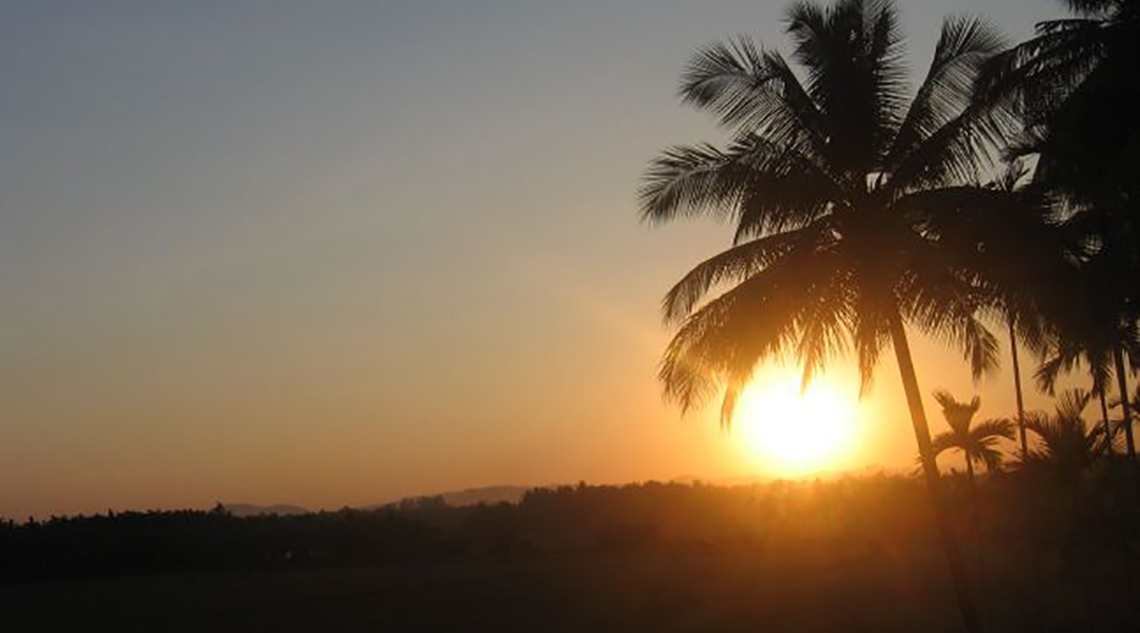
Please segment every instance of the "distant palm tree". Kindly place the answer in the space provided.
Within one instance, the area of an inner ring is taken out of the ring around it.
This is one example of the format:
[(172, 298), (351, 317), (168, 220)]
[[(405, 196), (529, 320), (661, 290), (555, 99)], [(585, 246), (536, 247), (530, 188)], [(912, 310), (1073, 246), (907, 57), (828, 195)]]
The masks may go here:
[(1013, 425), (1007, 419), (996, 419), (986, 420), (975, 425), (973, 419), (980, 407), (982, 401), (976, 395), (969, 403), (958, 402), (948, 391), (938, 390), (934, 394), (950, 429), (936, 436), (932, 442), (936, 455), (952, 449), (961, 451), (965, 461), (969, 484), (973, 490), (975, 475), (974, 465), (983, 466), (990, 472), (996, 472), (1002, 468), (1003, 454), (998, 447), (1002, 440), (1010, 440), (1014, 438)]
[(1031, 451), (1021, 464), (1021, 468), (1042, 470), (1059, 482), (1068, 485), (1075, 485), (1080, 478), (1097, 459), (1100, 442), (1104, 441), (1102, 429), (1087, 426), (1082, 416), (1091, 398), (1091, 394), (1083, 390), (1069, 390), (1061, 395), (1054, 415), (1050, 416), (1036, 413), (1027, 421), (1028, 428), (1036, 434), (1041, 441), (1038, 448)]
[[(1006, 162), (1004, 172), (988, 186), (1019, 196), (1022, 203), (1017, 210), (1020, 214), (1011, 214), (1009, 209), (979, 214), (975, 229), (983, 234), (977, 240), (983, 247), (974, 252), (966, 252), (992, 283), (992, 306), (1005, 322), (1009, 338), (1020, 448), (1023, 455), (1029, 453), (1018, 344), (1019, 340), (1038, 357), (1043, 356), (1049, 347), (1048, 329), (1043, 317), (1050, 302), (1064, 301), (1051, 284), (1052, 271), (1070, 264), (1074, 255), (1067, 247), (1064, 234), (1055, 209), (1037, 187), (1025, 181), (1032, 173), (1025, 160), (1014, 158)], [(984, 248), (994, 235), (1018, 235), (1021, 241), (1017, 248)]]
[[(1039, 387), (1051, 394), (1060, 375), (1083, 366), (1092, 376), (1092, 393), (1101, 396), (1107, 395), (1115, 368), (1117, 386), (1121, 393), (1127, 393), (1125, 353), (1132, 362), (1140, 361), (1140, 326), (1131, 314), (1130, 301), (1119, 293), (1113, 254), (1094, 254), (1067, 276), (1052, 280), (1070, 296), (1069, 306), (1055, 310), (1049, 315), (1053, 331), (1051, 348), (1036, 374)], [(1131, 425), (1124, 425), (1126, 450), (1129, 457), (1136, 458), (1136, 447)], [(1131, 403), (1122, 404), (1125, 419), (1131, 419)]]
[[(1022, 458), (1018, 468), (1024, 472), (1038, 473), (1050, 479), (1068, 494), (1070, 506), (1069, 513), (1075, 529), (1085, 524), (1080, 485), (1083, 476), (1097, 460), (1100, 451), (1099, 444), (1105, 440), (1101, 429), (1086, 425), (1082, 415), (1091, 398), (1091, 393), (1081, 390), (1070, 390), (1061, 394), (1053, 417), (1035, 412), (1026, 424), (1040, 439), (1038, 447)], [(1091, 621), (1093, 610), (1088, 578), (1078, 549), (1069, 552), (1074, 558), (1087, 621)], [(1076, 539), (1070, 543), (1073, 548), (1078, 548), (1081, 539)]]
[[(666, 296), (663, 307), (666, 322), (681, 324), (665, 353), (660, 372), (666, 395), (687, 410), (724, 387), (721, 423), (730, 424), (737, 397), (759, 362), (790, 351), (802, 364), (805, 385), (834, 353), (855, 350), (865, 393), (882, 352), (894, 348), (939, 529), (966, 629), (980, 631), (978, 614), (946, 508), (905, 324), (959, 346), (977, 376), (997, 366), (997, 340), (976, 317), (987, 296), (975, 273), (960, 266), (960, 246), (943, 241), (966, 208), (998, 206), (1012, 194), (976, 185), (984, 168), (992, 164), (989, 151), (1010, 134), (1017, 120), (1002, 104), (977, 101), (972, 84), (980, 66), (1004, 44), (987, 22), (966, 16), (945, 20), (928, 74), (911, 99), (906, 87), (897, 11), (888, 1), (841, 0), (828, 8), (802, 1), (787, 11), (787, 30), (794, 43), (792, 59), (803, 67), (803, 81), (780, 53), (759, 48), (747, 37), (705, 48), (696, 55), (684, 76), (681, 93), (686, 102), (715, 113), (735, 137), (724, 149), (709, 145), (673, 147), (651, 163), (641, 195), (644, 218), (653, 224), (706, 213), (736, 224), (734, 246), (696, 266)], [(708, 293), (727, 284), (735, 284), (707, 302)]]
[(975, 464), (985, 467), (988, 472), (993, 473), (1001, 470), (1003, 455), (998, 446), (1002, 440), (1012, 440), (1014, 436), (1013, 425), (1006, 419), (985, 420), (975, 425), (973, 420), (981, 405), (980, 397), (974, 396), (969, 403), (958, 402), (948, 391), (940, 390), (933, 393), (942, 410), (943, 415), (950, 429), (936, 436), (932, 443), (936, 456), (948, 450), (954, 449), (962, 452), (967, 472), (967, 482), (977, 544), (977, 556), (983, 579), (986, 573), (981, 516), (975, 479)]
[[(1132, 417), (1123, 417), (1117, 423), (1118, 427), (1135, 424), (1140, 415), (1140, 385), (1138, 385), (1135, 390), (1131, 398), (1115, 398), (1111, 404), (1111, 408), (1120, 408), (1123, 415), (1129, 415)], [(1126, 413), (1124, 413), (1126, 404), (1130, 405)], [(1102, 401), (1102, 406), (1108, 407)], [(1105, 414), (1107, 416), (1107, 410)]]

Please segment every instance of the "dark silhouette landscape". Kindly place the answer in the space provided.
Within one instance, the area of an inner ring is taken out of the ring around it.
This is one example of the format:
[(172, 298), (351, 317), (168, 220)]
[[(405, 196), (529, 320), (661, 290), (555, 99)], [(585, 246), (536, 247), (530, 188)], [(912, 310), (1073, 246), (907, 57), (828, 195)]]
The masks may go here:
[[(215, 228), (213, 250), (144, 239), (150, 259), (97, 249), (116, 263), (102, 281), (55, 290), (35, 248), (7, 239), (20, 280), (13, 315), (29, 296), (49, 308), (23, 320), (35, 343), (7, 337), (15, 364), (0, 366), (21, 424), (5, 422), (5, 493), (14, 507), (96, 507), (101, 493), (174, 507), (209, 490), (298, 490), (300, 504), (219, 503), (209, 509), (33, 513), (24, 521), (0, 519), (0, 631), (265, 631), (1042, 632), (1140, 631), (1140, 468), (1134, 428), (1140, 407), (1140, 0), (1067, 0), (1019, 41), (986, 16), (957, 13), (943, 18), (930, 50), (907, 50), (903, 9), (891, 0), (808, 1), (788, 3), (775, 42), (738, 34), (719, 42), (674, 42), (692, 54), (680, 71), (679, 100), (711, 121), (713, 141), (666, 145), (626, 187), (625, 219), (667, 231), (660, 261), (640, 261), (623, 250), (594, 262), (593, 249), (613, 240), (604, 226), (567, 226), (555, 206), (606, 175), (590, 159), (548, 181), (529, 171), (564, 150), (541, 130), (573, 128), (573, 79), (545, 98), (454, 69), (427, 76), (417, 93), (397, 81), (375, 81), (399, 125), (419, 117), (446, 139), (383, 140), (383, 152), (355, 162), (339, 155), (370, 144), (334, 124), (336, 180), (284, 194), (306, 172), (312, 129), (274, 91), (306, 72), (308, 106), (351, 109), (356, 92), (325, 91), (339, 67), (263, 61), (216, 94), (252, 89), (284, 108), (217, 131), (202, 173), (222, 162), (241, 200), (267, 194), (245, 180), (260, 169), (228, 160), (227, 136), (285, 119), (293, 147), (266, 133), (270, 153), (302, 157), (281, 175), (266, 208), (301, 204), (313, 214), (290, 225), (275, 214)], [(655, 337), (593, 292), (622, 267), (641, 275), (689, 252), (672, 225), (709, 219), (729, 231), (664, 293), (659, 312), (668, 334), (656, 373), (664, 401), (748, 450), (760, 474), (618, 485), (491, 486), (401, 499), (400, 489), (447, 490), (462, 481), (576, 481), (565, 472), (642, 472), (679, 463), (714, 442), (628, 443), (647, 390), (617, 361)], [(392, 182), (392, 198), (444, 209), (440, 226), (409, 210), (358, 232), (360, 183), (410, 164), (423, 182)], [(85, 177), (20, 181), (37, 196), (93, 186), (131, 205), (131, 183), (111, 178), (116, 166), (87, 156)], [(519, 110), (508, 117), (531, 151), (483, 142), (464, 154), (462, 139), (495, 121), (481, 100), (509, 93)], [(203, 201), (211, 187), (146, 175), (196, 135), (158, 126), (177, 150), (132, 155), (138, 181)], [(378, 504), (310, 512), (307, 501), (359, 495), (381, 468), (391, 482)], [(292, 40), (245, 24), (213, 34), (236, 54)], [(78, 114), (83, 131), (63, 140), (122, 129), (157, 112), (124, 99), (127, 119)], [(633, 46), (598, 68), (603, 86), (652, 67)], [(53, 98), (53, 108), (11, 108), (42, 135), (75, 113)], [(134, 304), (121, 306), (113, 290), (158, 270), (177, 271)], [(559, 75), (544, 45), (558, 30), (503, 58)], [(544, 258), (576, 243), (587, 281), (579, 284)], [(93, 96), (144, 83), (113, 66), (103, 80), (80, 81)], [(28, 225), (37, 236), (71, 226), (48, 199)], [(518, 194), (540, 201), (517, 223), (495, 214)], [(572, 133), (594, 151), (622, 130), (591, 126)], [(280, 50), (307, 60), (340, 39), (319, 28), (318, 47)], [(148, 69), (174, 92), (182, 58)], [(913, 469), (875, 472), (865, 465), (890, 451)], [(886, 379), (899, 388), (861, 418), (856, 413)], [(466, 19), (502, 36), (537, 19), (520, 4), (516, 28)], [(492, 36), (444, 66), (501, 51)], [(557, 320), (542, 321), (529, 299), (553, 295)], [(244, 260), (247, 286), (208, 266)], [(108, 239), (134, 224), (113, 223), (73, 231)], [(81, 274), (85, 256), (60, 245), (49, 251)], [(835, 367), (852, 367), (851, 399), (840, 397)], [(147, 51), (161, 51), (171, 32), (144, 29)], [(783, 394), (771, 367), (793, 371), (797, 391)], [(395, 45), (370, 62), (417, 61)], [(494, 172), (502, 186), (489, 196), (473, 175)], [(220, 77), (230, 60), (193, 48)], [(111, 44), (111, 59), (138, 63), (139, 51)], [(902, 427), (907, 445), (866, 428)], [(435, 107), (455, 101), (472, 111), (441, 117)], [(384, 268), (358, 267), (377, 252), (394, 257)], [(182, 112), (211, 121), (209, 99)], [(392, 11), (386, 19), (434, 19), (434, 14)], [(52, 85), (52, 73), (30, 73), (28, 86)], [(113, 371), (118, 358), (134, 358), (130, 376)], [(663, 124), (653, 133), (666, 143), (678, 130)], [(179, 100), (143, 92), (173, 111)], [(88, 316), (76, 296), (104, 307)], [(499, 477), (524, 470), (547, 478)], [(587, 414), (599, 400), (610, 417)], [(84, 60), (65, 56), (56, 71)]]
[[(871, 477), (729, 486), (653, 482), (618, 487), (581, 485), (531, 491), (518, 503), (454, 507), (428, 496), (385, 508), (284, 516), (237, 517), (224, 510), (104, 514), (0, 527), (0, 589), (8, 621), (35, 630), (103, 629), (144, 630), (161, 621), (164, 629), (236, 631), (251, 627), (296, 632), (330, 625), (348, 631), (392, 626), (409, 630), (587, 630), (738, 631), (761, 619), (774, 631), (957, 631), (952, 595), (922, 480), (897, 474)], [(1120, 553), (1133, 546), (1127, 529), (1131, 505), (1119, 458), (1085, 471), (1075, 498), (1053, 485), (1051, 462), (983, 478), (974, 498), (964, 473), (946, 478), (953, 525), (981, 594), (985, 618), (999, 630), (1126, 630), (1137, 614), (1127, 597), (1134, 570)]]

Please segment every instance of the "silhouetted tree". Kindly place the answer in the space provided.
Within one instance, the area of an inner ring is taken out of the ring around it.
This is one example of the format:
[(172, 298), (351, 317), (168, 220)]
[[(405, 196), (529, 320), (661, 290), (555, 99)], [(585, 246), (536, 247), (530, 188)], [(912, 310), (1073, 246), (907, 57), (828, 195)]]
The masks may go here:
[(975, 464), (985, 467), (988, 473), (1000, 471), (1003, 457), (997, 447), (1001, 440), (1013, 440), (1012, 423), (1003, 419), (986, 420), (974, 425), (973, 420), (981, 405), (980, 397), (974, 396), (969, 403), (958, 402), (948, 391), (940, 390), (933, 394), (950, 429), (935, 436), (932, 443), (935, 456), (952, 449), (961, 451), (965, 462), (971, 509), (977, 541), (978, 562), (984, 578), (986, 572), (980, 507), (975, 476)]
[[(684, 76), (681, 92), (687, 102), (716, 114), (735, 136), (724, 150), (710, 145), (673, 147), (651, 163), (641, 195), (644, 218), (655, 224), (686, 215), (709, 214), (736, 224), (735, 246), (695, 267), (664, 299), (665, 321), (681, 325), (665, 354), (660, 373), (667, 395), (687, 409), (723, 386), (722, 422), (730, 423), (735, 400), (759, 361), (791, 350), (803, 364), (806, 383), (833, 353), (854, 348), (866, 391), (881, 352), (889, 345), (894, 348), (930, 493), (964, 622), (971, 632), (981, 629), (977, 611), (947, 513), (904, 324), (952, 341), (963, 350), (977, 376), (997, 364), (997, 341), (974, 314), (985, 301), (985, 292), (939, 240), (939, 229), (951, 227), (962, 209), (980, 199), (995, 203), (1009, 198), (1009, 193), (976, 185), (993, 145), (1006, 139), (1016, 121), (1000, 103), (979, 101), (972, 85), (980, 66), (1003, 47), (1001, 39), (985, 21), (966, 17), (946, 19), (928, 74), (912, 98), (908, 98), (897, 12), (890, 2), (842, 0), (828, 7), (805, 2), (790, 6), (787, 27), (805, 82), (778, 52), (761, 49), (745, 37), (699, 51)], [(714, 286), (736, 284), (714, 299), (701, 303)]]
[(936, 455), (951, 449), (961, 451), (964, 458), (971, 489), (974, 485), (974, 465), (984, 466), (988, 472), (995, 472), (1001, 469), (1004, 454), (997, 448), (1002, 439), (1013, 440), (1012, 423), (1005, 419), (993, 419), (974, 424), (973, 419), (980, 407), (980, 398), (976, 396), (968, 403), (958, 402), (948, 391), (940, 390), (935, 392), (934, 396), (940, 407), (950, 429), (937, 435), (932, 442)]
[(1104, 440), (1101, 429), (1088, 427), (1082, 416), (1091, 396), (1089, 392), (1082, 390), (1070, 390), (1061, 394), (1055, 412), (1052, 416), (1036, 413), (1032, 414), (1026, 426), (1041, 439), (1039, 447), (1031, 451), (1021, 464), (1021, 468), (1042, 470), (1055, 480), (1066, 485), (1074, 485), (1096, 460), (1099, 442)]
[[(1060, 315), (1060, 348), (1054, 356), (1061, 363), (1075, 355), (1067, 338), (1082, 339), (1075, 345), (1090, 353), (1088, 359), (1094, 372), (1094, 392), (1104, 394), (1103, 367), (1114, 366), (1119, 393), (1129, 393), (1126, 374), (1140, 365), (1140, 289), (1134, 280), (1140, 275), (1140, 237), (1136, 221), (1140, 187), (1140, 72), (1140, 4), (1132, 0), (1068, 0), (1073, 18), (1043, 22), (1037, 26), (1037, 36), (997, 57), (987, 66), (983, 82), (987, 91), (1000, 92), (1012, 89), (1022, 102), (1027, 135), (1017, 152), (1037, 155), (1035, 182), (1063, 200), (1073, 215), (1067, 222), (1074, 241), (1088, 250), (1081, 287), (1088, 290), (1084, 301), (1074, 301)], [(1135, 458), (1135, 443), (1130, 425), (1124, 428), (1128, 454)], [(1125, 405), (1125, 419), (1131, 406)]]

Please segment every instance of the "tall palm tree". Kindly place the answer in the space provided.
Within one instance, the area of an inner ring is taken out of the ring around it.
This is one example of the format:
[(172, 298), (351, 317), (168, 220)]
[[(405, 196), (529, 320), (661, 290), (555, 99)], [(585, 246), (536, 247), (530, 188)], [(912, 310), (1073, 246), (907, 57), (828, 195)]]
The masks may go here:
[[(988, 92), (1012, 90), (1022, 101), (1028, 129), (1021, 151), (1039, 156), (1036, 181), (1061, 197), (1075, 213), (1069, 222), (1077, 240), (1091, 247), (1089, 264), (1100, 287), (1094, 299), (1083, 308), (1094, 313), (1108, 345), (1120, 393), (1128, 393), (1127, 369), (1136, 370), (1140, 362), (1135, 351), (1138, 345), (1137, 322), (1140, 318), (1140, 291), (1134, 281), (1140, 273), (1140, 229), (1135, 208), (1140, 197), (1140, 74), (1134, 70), (1140, 62), (1140, 3), (1130, 0), (1067, 0), (1074, 17), (1039, 23), (1036, 37), (992, 59), (985, 71), (982, 82)], [(1126, 426), (1126, 442), (1130, 456), (1135, 457), (1135, 445), (1130, 426)], [(1103, 385), (1095, 375), (1096, 388), (1103, 392)], [(1126, 419), (1131, 407), (1125, 403)]]
[[(1140, 416), (1140, 385), (1138, 385), (1130, 398), (1119, 397), (1113, 400), (1111, 404), (1112, 408), (1121, 408), (1123, 414), (1121, 419), (1118, 424), (1122, 427), (1134, 424)], [(1106, 408), (1105, 415), (1107, 419), (1107, 409), (1108, 405), (1102, 402), (1102, 406)], [(1128, 406), (1127, 413), (1124, 413), (1126, 404)], [(1129, 415), (1132, 417), (1124, 417)]]
[[(1052, 279), (1059, 288), (1064, 288), (1070, 299), (1066, 307), (1057, 307), (1049, 316), (1054, 331), (1052, 347), (1036, 374), (1039, 386), (1051, 394), (1061, 373), (1068, 373), (1082, 366), (1090, 373), (1092, 394), (1106, 396), (1113, 381), (1113, 369), (1120, 393), (1127, 393), (1125, 352), (1132, 361), (1140, 360), (1140, 325), (1128, 313), (1130, 309), (1127, 297), (1118, 292), (1117, 269), (1111, 254), (1097, 253), (1090, 256), (1068, 275)], [(1136, 446), (1131, 425), (1124, 425), (1126, 453), (1133, 459), (1136, 455)], [(1131, 419), (1130, 402), (1123, 403), (1124, 419)]]
[[(687, 410), (723, 388), (722, 424), (730, 424), (736, 399), (759, 362), (789, 352), (802, 364), (805, 384), (835, 354), (854, 350), (866, 392), (881, 354), (890, 345), (895, 353), (926, 478), (964, 624), (970, 632), (981, 629), (977, 609), (948, 516), (906, 330), (907, 325), (957, 345), (978, 375), (997, 366), (997, 342), (976, 316), (987, 295), (974, 274), (958, 265), (957, 247), (941, 240), (964, 209), (979, 200), (995, 206), (1010, 194), (973, 184), (991, 161), (990, 149), (1008, 136), (1017, 120), (1002, 104), (978, 101), (972, 88), (978, 68), (1004, 45), (986, 21), (965, 17), (946, 19), (926, 78), (912, 95), (906, 86), (897, 11), (888, 1), (840, 0), (828, 8), (802, 1), (787, 11), (787, 31), (793, 42), (792, 60), (801, 65), (803, 80), (782, 55), (742, 38), (703, 49), (693, 58), (683, 78), (681, 93), (687, 103), (714, 113), (734, 137), (724, 148), (707, 145), (673, 147), (651, 163), (641, 195), (643, 217), (652, 224), (704, 213), (736, 224), (731, 248), (697, 265), (664, 297), (664, 320), (680, 326), (665, 353), (660, 370), (666, 396)], [(710, 300), (709, 293), (728, 287)]]
[(1049, 343), (1042, 305), (1059, 299), (1049, 283), (1050, 272), (1069, 263), (1073, 255), (1066, 247), (1055, 209), (1039, 189), (1025, 182), (1031, 171), (1025, 160), (1014, 158), (1007, 161), (1002, 174), (988, 185), (1021, 198), (1020, 214), (1010, 212), (1009, 208), (976, 213), (975, 230), (982, 232), (977, 241), (984, 246), (993, 234), (1017, 235), (1023, 240), (1019, 248), (984, 248), (968, 254), (990, 279), (999, 280), (993, 287), (992, 306), (1007, 327), (1012, 365), (1019, 441), (1022, 455), (1029, 453), (1018, 344), (1019, 340), (1038, 357), (1045, 355)]

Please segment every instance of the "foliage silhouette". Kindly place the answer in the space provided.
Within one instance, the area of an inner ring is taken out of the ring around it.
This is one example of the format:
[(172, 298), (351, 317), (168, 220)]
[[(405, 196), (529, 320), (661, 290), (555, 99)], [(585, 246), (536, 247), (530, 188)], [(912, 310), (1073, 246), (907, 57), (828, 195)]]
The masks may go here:
[[(962, 350), (977, 377), (997, 366), (997, 341), (976, 316), (991, 297), (976, 268), (964, 264), (963, 242), (948, 238), (963, 221), (965, 207), (1021, 205), (1018, 194), (977, 184), (994, 150), (1014, 133), (1017, 121), (1011, 108), (1001, 91), (975, 92), (974, 84), (980, 68), (1005, 45), (984, 19), (961, 17), (945, 20), (929, 71), (912, 98), (908, 98), (897, 12), (890, 2), (842, 0), (828, 7), (802, 2), (787, 9), (787, 30), (806, 81), (802, 82), (783, 56), (743, 37), (699, 51), (681, 81), (684, 101), (713, 113), (735, 136), (724, 150), (710, 145), (673, 147), (651, 163), (641, 193), (643, 217), (652, 224), (704, 213), (736, 225), (735, 246), (698, 265), (669, 292), (663, 303), (665, 321), (681, 325), (666, 351), (660, 372), (666, 395), (687, 409), (723, 387), (722, 424), (730, 424), (736, 399), (760, 361), (790, 353), (802, 364), (804, 384), (834, 355), (854, 349), (866, 391), (881, 352), (890, 344), (896, 355), (931, 496), (943, 519), (938, 522), (965, 625), (973, 632), (980, 629), (977, 611), (944, 506), (927, 423), (905, 330), (907, 324), (951, 342)], [(720, 296), (704, 301), (716, 287), (732, 284)]]
[(1052, 416), (1035, 413), (1028, 422), (1028, 428), (1034, 432), (1041, 441), (1039, 447), (1031, 451), (1019, 467), (1041, 469), (1062, 484), (1074, 485), (1096, 461), (1100, 450), (1099, 443), (1105, 441), (1102, 429), (1089, 427), (1081, 415), (1091, 399), (1091, 394), (1082, 390), (1070, 390), (1061, 394), (1055, 412)]
[[(287, 606), (311, 610), (311, 622), (336, 620), (346, 602), (396, 595), (396, 603), (423, 592), (425, 574), (462, 575), (475, 566), (497, 579), (518, 568), (525, 572), (519, 591), (550, 568), (596, 569), (592, 577), (603, 578), (617, 570), (637, 569), (651, 607), (660, 603), (659, 582), (675, 582), (670, 574), (689, 574), (688, 561), (704, 561), (697, 587), (720, 577), (735, 602), (765, 602), (782, 611), (787, 588), (811, 586), (821, 593), (795, 608), (818, 612), (818, 600), (838, 600), (844, 620), (867, 615), (871, 630), (910, 631), (920, 621), (924, 630), (955, 630), (952, 595), (945, 594), (934, 517), (922, 480), (911, 477), (879, 475), (822, 481), (776, 482), (737, 486), (648, 482), (623, 486), (570, 486), (533, 490), (519, 503), (452, 508), (437, 498), (418, 499), (373, 511), (348, 510), (302, 516), (234, 517), (218, 511), (128, 512), (18, 524), (0, 522), (0, 596), (7, 598), (43, 585), (54, 609), (14, 600), (5, 603), (5, 619), (67, 610), (68, 597), (90, 591), (97, 576), (143, 576), (135, 582), (115, 581), (120, 586), (148, 588), (127, 593), (115, 617), (135, 612), (141, 595), (154, 600), (151, 585), (183, 588), (166, 607), (174, 618), (186, 617), (184, 587), (287, 583)], [(987, 562), (994, 592), (993, 630), (1067, 629), (1079, 624), (1078, 565), (1088, 570), (1091, 590), (1107, 599), (1095, 615), (1104, 630), (1121, 630), (1128, 596), (1116, 561), (1136, 554), (1127, 548), (1107, 550), (1096, 545), (1135, 538), (1135, 532), (1119, 533), (1124, 484), (1108, 469), (1088, 469), (1081, 521), (1071, 513), (1071, 496), (1037, 471), (1017, 471), (999, 478), (978, 478), (992, 556)], [(624, 571), (603, 587), (561, 583), (550, 608), (570, 602), (576, 611), (595, 592), (611, 593), (619, 605), (639, 594)], [(298, 583), (358, 577), (358, 569), (388, 570), (382, 591), (358, 581), (311, 604), (295, 605)], [(956, 531), (968, 528), (970, 502), (964, 478), (948, 476), (948, 500)], [(1070, 551), (1082, 552), (1060, 567), (1044, 566), (1042, 580), (1051, 597), (1041, 601), (1028, 591), (1031, 556), (1050, 561)], [(484, 625), (505, 624), (534, 605), (505, 596), (484, 614)], [(691, 608), (700, 611), (710, 596), (702, 590), (675, 601), (669, 612), (683, 617)], [(466, 580), (456, 594), (430, 594), (432, 604), (453, 604), (473, 589)], [(742, 566), (762, 573), (768, 584), (751, 584), (736, 575)], [(89, 605), (75, 611), (84, 627), (99, 629)], [(275, 604), (254, 600), (248, 610), (251, 616)], [(922, 611), (901, 603), (913, 598), (927, 605)], [(421, 614), (408, 628), (426, 631)], [(637, 629), (637, 618), (614, 630)], [(92, 578), (92, 582), (51, 582), (71, 578)], [(225, 599), (240, 604), (247, 597), (239, 593)], [(712, 630), (740, 630), (740, 622)], [(505, 587), (495, 579), (489, 592)]]
[[(1068, 284), (1069, 294), (1079, 296), (1052, 316), (1057, 325), (1056, 350), (1042, 368), (1040, 379), (1050, 386), (1057, 373), (1085, 361), (1093, 375), (1093, 393), (1103, 396), (1114, 368), (1118, 392), (1128, 394), (1127, 373), (1140, 365), (1140, 291), (1134, 281), (1140, 273), (1140, 240), (1137, 234), (1135, 206), (1140, 194), (1140, 79), (1134, 69), (1140, 61), (1140, 4), (1126, 0), (1075, 0), (1068, 3), (1076, 17), (1039, 23), (1036, 37), (994, 58), (983, 74), (983, 83), (993, 93), (1011, 89), (1021, 103), (1026, 127), (1023, 138), (1013, 151), (1038, 157), (1034, 182), (1060, 200), (1072, 216), (1066, 220), (1073, 243), (1085, 250), (1079, 275)], [(1135, 443), (1130, 425), (1124, 428), (1128, 454), (1135, 458)]]

